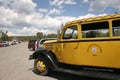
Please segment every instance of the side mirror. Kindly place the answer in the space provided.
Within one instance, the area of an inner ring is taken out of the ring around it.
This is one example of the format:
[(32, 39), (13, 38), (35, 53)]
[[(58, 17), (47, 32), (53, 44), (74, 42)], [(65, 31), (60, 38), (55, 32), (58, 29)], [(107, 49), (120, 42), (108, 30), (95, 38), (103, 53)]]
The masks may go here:
[(61, 37), (61, 34), (58, 34), (57, 39), (59, 41)]

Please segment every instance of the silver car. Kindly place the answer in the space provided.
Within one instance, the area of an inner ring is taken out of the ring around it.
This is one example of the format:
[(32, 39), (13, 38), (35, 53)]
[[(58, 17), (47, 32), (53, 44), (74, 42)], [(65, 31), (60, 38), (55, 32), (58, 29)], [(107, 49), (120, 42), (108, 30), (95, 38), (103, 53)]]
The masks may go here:
[(1, 41), (0, 44), (3, 44), (4, 48), (5, 47), (9, 46), (9, 43), (6, 41)]

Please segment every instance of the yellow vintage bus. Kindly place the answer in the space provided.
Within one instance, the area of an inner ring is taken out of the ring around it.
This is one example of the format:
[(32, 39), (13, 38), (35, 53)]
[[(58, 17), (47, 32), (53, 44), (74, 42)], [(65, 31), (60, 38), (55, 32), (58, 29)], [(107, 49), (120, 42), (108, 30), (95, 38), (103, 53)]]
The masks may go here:
[(58, 54), (59, 51), (56, 51), (55, 54), (58, 55), (57, 57), (61, 57), (60, 61), (67, 64), (81, 65), (90, 66), (106, 67), (111, 68), (116, 68), (120, 69), (120, 33), (120, 14), (115, 14), (117, 15), (110, 15), (98, 17), (85, 19), (71, 22), (66, 24), (62, 31), (62, 33), (59, 41), (62, 45), (61, 53), (59, 56)]
[[(113, 72), (117, 70), (118, 72), (120, 69), (120, 26), (120, 14), (112, 14), (114, 15), (99, 16), (99, 17), (83, 19), (81, 20), (77, 20), (70, 22), (66, 23), (62, 30), (61, 35), (60, 35), (58, 40), (44, 42), (44, 49), (36, 50), (31, 57), (33, 59), (35, 59), (35, 64), (34, 62), (35, 68), (35, 70), (43, 75), (46, 75), (50, 68), (61, 71), (72, 72), (73, 70), (73, 73), (82, 74), (77, 72), (81, 72), (81, 68), (87, 70), (92, 71), (108, 71)], [(102, 75), (97, 73), (99, 75), (96, 75), (96, 72), (95, 73), (93, 76), (97, 76)], [(90, 72), (89, 76), (90, 74), (93, 72)], [(119, 76), (120, 79), (120, 75), (116, 75)]]

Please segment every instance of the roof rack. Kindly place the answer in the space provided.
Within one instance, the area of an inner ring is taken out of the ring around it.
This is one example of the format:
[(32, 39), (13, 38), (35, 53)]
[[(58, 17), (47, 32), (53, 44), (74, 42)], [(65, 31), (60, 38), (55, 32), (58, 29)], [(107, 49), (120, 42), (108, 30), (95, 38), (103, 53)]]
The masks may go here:
[(73, 20), (75, 21), (70, 21), (65, 24), (66, 25), (68, 25), (74, 23), (79, 23), (81, 21), (79, 20)]
[(120, 19), (120, 14), (114, 14), (112, 15), (100, 16), (92, 18), (82, 19), (82, 22), (86, 22), (95, 21), (101, 20), (114, 18), (118, 18), (119, 17)]
[(86, 18), (84, 19), (71, 21), (66, 23), (65, 25), (68, 25), (73, 23), (86, 22), (96, 21), (108, 19), (116, 18), (120, 18), (120, 14), (111, 14), (113, 15), (100, 16), (96, 17)]

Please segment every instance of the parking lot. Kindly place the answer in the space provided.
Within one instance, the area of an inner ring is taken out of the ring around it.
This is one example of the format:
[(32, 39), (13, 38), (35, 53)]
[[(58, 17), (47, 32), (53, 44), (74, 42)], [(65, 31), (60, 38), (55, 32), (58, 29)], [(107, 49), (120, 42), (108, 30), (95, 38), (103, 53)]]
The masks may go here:
[(4, 47), (0, 48), (0, 80), (92, 80), (90, 79), (95, 80), (100, 80), (102, 79), (97, 79), (82, 77), (79, 76), (66, 73), (56, 72), (53, 71), (52, 74), (51, 74), (47, 76), (41, 76), (34, 73), (33, 66), (33, 62), (35, 61), (31, 60), (28, 60), (29, 56), (29, 55), (33, 53), (33, 51), (29, 50), (27, 47), (28, 42), (22, 42), (22, 43), (15, 45), (7, 47)]

